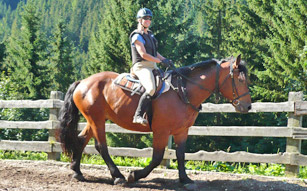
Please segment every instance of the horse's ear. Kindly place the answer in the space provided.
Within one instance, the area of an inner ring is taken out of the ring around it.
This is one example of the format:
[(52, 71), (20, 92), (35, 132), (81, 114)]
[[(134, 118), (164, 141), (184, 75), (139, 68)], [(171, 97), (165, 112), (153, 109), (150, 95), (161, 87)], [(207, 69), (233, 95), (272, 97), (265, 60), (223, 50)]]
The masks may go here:
[(241, 54), (239, 54), (236, 59), (235, 63), (233, 64), (233, 68), (236, 69), (237, 69), (241, 61)]

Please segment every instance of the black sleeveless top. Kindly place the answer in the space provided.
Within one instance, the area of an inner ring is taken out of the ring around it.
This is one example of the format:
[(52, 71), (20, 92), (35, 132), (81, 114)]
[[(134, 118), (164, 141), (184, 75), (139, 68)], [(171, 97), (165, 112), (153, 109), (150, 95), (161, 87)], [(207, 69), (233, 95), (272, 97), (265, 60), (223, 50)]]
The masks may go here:
[(134, 64), (138, 62), (144, 61), (144, 60), (140, 55), (137, 50), (135, 46), (134, 48), (131, 43), (132, 37), (135, 34), (140, 34), (143, 38), (145, 41), (144, 48), (145, 46), (146, 53), (147, 53), (155, 57), (157, 56), (157, 51), (158, 43), (156, 39), (151, 31), (148, 31), (148, 34), (146, 34), (142, 31), (136, 30), (134, 30), (130, 35), (129, 37), (131, 46), (132, 60), (133, 65)]

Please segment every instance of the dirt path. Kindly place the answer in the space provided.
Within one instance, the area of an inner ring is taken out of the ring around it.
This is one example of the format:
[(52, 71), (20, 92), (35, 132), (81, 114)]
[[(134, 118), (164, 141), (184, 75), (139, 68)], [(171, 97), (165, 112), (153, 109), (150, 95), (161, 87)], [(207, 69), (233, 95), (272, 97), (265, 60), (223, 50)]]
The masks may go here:
[[(71, 178), (72, 171), (69, 168), (68, 163), (45, 161), (29, 161), (7, 160), (0, 160), (0, 190), (17, 191), (43, 190), (50, 191), (70, 190), (75, 191), (88, 191), (92, 190), (99, 191), (110, 191), (114, 190), (131, 191), (180, 190), (186, 190), (186, 188), (178, 182), (177, 170), (170, 170), (158, 169), (153, 172), (145, 179), (133, 184), (121, 185), (112, 185), (112, 179), (106, 166), (90, 165), (82, 165), (81, 169), (87, 181), (83, 182), (77, 181)], [(307, 191), (307, 184), (302, 180), (294, 178), (286, 178), (245, 175), (211, 172), (202, 172), (188, 171), (189, 175), (196, 183), (196, 190), (225, 191), (245, 191), (249, 190), (266, 191)], [(119, 169), (126, 177), (132, 168), (122, 167)]]

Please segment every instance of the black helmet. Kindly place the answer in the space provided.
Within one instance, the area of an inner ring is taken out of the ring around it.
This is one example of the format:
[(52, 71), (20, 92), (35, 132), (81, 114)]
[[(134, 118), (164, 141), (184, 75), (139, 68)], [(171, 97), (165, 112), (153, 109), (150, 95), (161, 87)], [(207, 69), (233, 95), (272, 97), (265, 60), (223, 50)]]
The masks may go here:
[(148, 16), (153, 17), (152, 11), (150, 9), (146, 8), (142, 8), (138, 11), (137, 16), (138, 20), (140, 18), (144, 18), (142, 17)]

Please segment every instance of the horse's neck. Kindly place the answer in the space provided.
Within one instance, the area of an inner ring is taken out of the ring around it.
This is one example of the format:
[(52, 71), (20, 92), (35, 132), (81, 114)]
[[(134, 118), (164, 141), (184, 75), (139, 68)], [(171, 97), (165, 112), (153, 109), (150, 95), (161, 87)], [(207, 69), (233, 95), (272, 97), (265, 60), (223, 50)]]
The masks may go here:
[[(193, 105), (197, 106), (199, 105), (209, 97), (215, 89), (216, 83), (216, 69), (212, 69), (204, 72), (198, 72), (194, 75), (193, 75), (192, 79), (194, 82), (195, 83), (189, 82), (187, 82), (187, 86), (188, 96), (190, 101)], [(193, 84), (196, 83), (200, 85), (202, 87), (198, 87), (200, 86)]]

